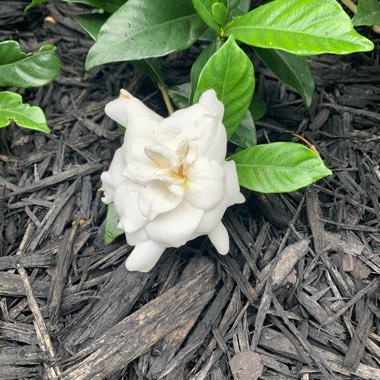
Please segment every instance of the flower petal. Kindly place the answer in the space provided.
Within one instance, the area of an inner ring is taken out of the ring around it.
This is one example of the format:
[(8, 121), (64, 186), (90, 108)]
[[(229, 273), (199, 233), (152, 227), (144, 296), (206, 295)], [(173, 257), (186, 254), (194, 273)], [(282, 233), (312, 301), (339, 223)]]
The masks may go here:
[(118, 123), (122, 125), (127, 128), (129, 123), (136, 118), (141, 117), (155, 120), (159, 121), (163, 118), (157, 114), (146, 106), (138, 99), (125, 90), (120, 90), (120, 97), (106, 104), (105, 111), (107, 115)]
[(119, 215), (120, 219), (119, 225), (124, 229), (126, 233), (132, 233), (138, 230), (144, 226), (149, 220), (143, 215), (138, 206), (139, 195), (134, 192), (127, 192), (125, 184), (121, 184), (116, 190), (114, 196), (114, 204), (116, 211)]
[(222, 201), (213, 208), (209, 210), (205, 211), (205, 212), (197, 228), (196, 233), (200, 235), (208, 234), (209, 233), (216, 228), (218, 224), (221, 220), (227, 208), (227, 195), (225, 195)]
[[(141, 211), (151, 221), (157, 217), (157, 215), (173, 210), (182, 200), (184, 196), (184, 191), (182, 190), (182, 193), (177, 193), (170, 191), (168, 185), (162, 182), (158, 181), (151, 181), (142, 191), (140, 195), (138, 204)], [(176, 186), (180, 189), (183, 188), (180, 186)]]
[(158, 261), (165, 249), (166, 248), (151, 240), (145, 242), (137, 245), (127, 259), (125, 263), (127, 270), (132, 271), (148, 272), (153, 268)]
[(204, 211), (194, 207), (185, 201), (182, 201), (176, 208), (169, 212), (160, 215), (146, 226), (145, 230), (151, 239), (155, 241), (159, 244), (166, 247), (179, 247), (195, 237), (194, 233), (203, 215)]
[(225, 171), (222, 166), (215, 162), (204, 159), (198, 159), (192, 164), (187, 177), (187, 183), (186, 200), (194, 206), (200, 209), (207, 210), (211, 209), (222, 200), (226, 190), (225, 183)]
[(111, 203), (113, 199), (115, 190), (119, 185), (125, 178), (121, 175), (126, 165), (122, 154), (122, 149), (120, 148), (116, 150), (108, 171), (101, 173), (102, 188), (104, 192), (104, 196), (102, 199), (103, 202), (107, 204)]
[(194, 138), (196, 142), (197, 150), (197, 157), (203, 157), (221, 163), (225, 160), (227, 149), (227, 136), (225, 127), (215, 116), (209, 115), (205, 115), (195, 119), (195, 133)]
[(228, 202), (227, 207), (232, 206), (230, 205), (244, 203), (245, 199), (243, 195), (240, 191), (239, 181), (238, 180), (235, 161), (225, 161), (223, 164), (226, 174), (226, 186), (228, 198)]
[(228, 253), (229, 249), (229, 236), (227, 231), (224, 225), (220, 222), (215, 229), (208, 234), (208, 236), (215, 247), (220, 254), (224, 255)]
[(206, 91), (200, 96), (199, 103), (200, 104), (207, 108), (209, 112), (213, 115), (221, 122), (222, 122), (224, 114), (224, 106), (222, 102), (218, 100), (215, 90), (211, 89)]

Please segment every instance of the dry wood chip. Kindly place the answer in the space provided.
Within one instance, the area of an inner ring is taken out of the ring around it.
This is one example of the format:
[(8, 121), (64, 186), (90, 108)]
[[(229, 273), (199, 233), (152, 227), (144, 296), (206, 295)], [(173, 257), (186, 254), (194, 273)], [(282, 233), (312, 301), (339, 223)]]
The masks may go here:
[[(40, 350), (37, 346), (15, 346), (4, 344), (0, 349), (0, 368), (4, 366), (18, 365), (30, 365), (39, 364), (47, 359), (47, 355)], [(35, 335), (34, 329), (33, 331), (34, 335)]]
[[(34, 329), (31, 325), (18, 322), (10, 322), (0, 321), (0, 334), (3, 338), (29, 344), (37, 344), (37, 339), (36, 334)], [(14, 364), (16, 363), (11, 363)]]
[[(150, 361), (148, 377), (152, 379), (160, 377), (159, 376), (167, 365), (173, 358), (199, 317), (199, 313), (193, 316), (188, 322), (171, 332), (160, 342), (155, 347), (161, 353), (152, 359)], [(231, 290), (225, 287), (223, 287), (207, 311), (207, 315), (205, 319), (209, 322), (209, 328), (210, 330), (215, 319), (211, 317), (210, 312), (211, 310), (215, 310), (214, 315), (218, 315), (228, 301)], [(179, 281), (189, 280), (200, 272), (203, 266), (207, 264), (208, 259), (201, 257), (191, 261), (182, 274)], [(189, 344), (194, 346), (194, 335), (199, 337), (198, 338), (202, 343), (205, 337), (208, 333), (208, 331), (202, 334), (196, 332), (189, 339)], [(201, 320), (196, 329), (200, 330)], [(214, 289), (210, 287), (205, 291), (210, 291)]]
[(43, 189), (44, 188), (48, 188), (54, 185), (74, 178), (78, 178), (101, 170), (103, 169), (103, 165), (99, 163), (93, 162), (95, 163), (87, 163), (83, 165), (79, 166), (74, 166), (67, 170), (56, 175), (45, 178), (33, 184), (24, 186), (24, 187), (5, 195), (5, 198), (9, 198), (18, 195)]
[[(121, 264), (108, 280), (101, 288), (97, 295), (97, 300), (91, 304), (77, 316), (72, 325), (68, 325), (63, 337), (66, 346), (70, 347), (75, 346), (80, 346), (85, 343), (89, 343), (115, 325), (121, 320), (126, 317), (133, 306), (137, 298), (144, 288), (150, 276), (137, 272), (128, 272), (125, 268), (124, 264)], [(82, 288), (86, 288), (84, 283)], [(68, 335), (64, 335), (67, 331)]]
[(350, 343), (349, 348), (343, 363), (345, 366), (353, 370), (358, 368), (365, 350), (368, 335), (371, 330), (373, 321), (373, 315), (371, 311), (367, 305), (366, 305), (361, 317), (358, 322), (358, 325), (352, 338)]
[(171, 331), (187, 322), (206, 305), (212, 296), (213, 292), (203, 291), (210, 286), (210, 282), (215, 284), (215, 266), (211, 263), (203, 268), (203, 272), (188, 281), (181, 282), (176, 286), (142, 307), (137, 311), (129, 316), (107, 331), (100, 337), (77, 354), (76, 357), (81, 358), (80, 363), (66, 370), (63, 375), (62, 380), (100, 380), (125, 367), (130, 361), (146, 352), (149, 348)]
[(282, 251), (280, 253), (276, 259), (276, 261), (272, 268), (270, 276), (273, 284), (273, 286), (280, 286), (283, 282), (291, 272), (293, 268), (300, 258), (306, 254), (309, 244), (309, 240), (303, 239), (296, 243), (292, 244), (288, 246)]
[(234, 377), (234, 380), (256, 380), (262, 375), (264, 367), (261, 358), (259, 354), (252, 351), (244, 351), (246, 352), (241, 352), (232, 357), (229, 362), (230, 363), (231, 371)]
[(53, 254), (49, 253), (43, 255), (37, 254), (33, 254), (18, 256), (8, 256), (0, 257), (0, 270), (4, 270), (13, 268), (17, 268), (16, 267), (17, 262), (20, 262), (23, 267), (28, 268), (47, 268), (55, 264), (55, 259)]

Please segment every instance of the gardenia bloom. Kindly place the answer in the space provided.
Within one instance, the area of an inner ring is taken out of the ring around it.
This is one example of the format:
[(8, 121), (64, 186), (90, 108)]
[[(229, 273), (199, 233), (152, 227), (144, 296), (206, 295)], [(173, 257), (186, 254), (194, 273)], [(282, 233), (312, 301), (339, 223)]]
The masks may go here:
[(125, 90), (121, 90), (120, 97), (106, 105), (105, 111), (107, 115), (126, 128), (124, 145), (116, 151), (109, 170), (101, 174), (104, 196), (103, 201), (107, 204), (113, 202), (120, 219), (118, 227), (124, 229), (128, 244), (136, 246), (126, 261), (126, 268), (131, 271), (147, 272), (153, 268), (166, 248), (171, 247), (178, 247), (199, 236), (207, 234), (219, 253), (226, 254), (229, 250), (229, 242), (228, 233), (221, 220), (226, 208), (234, 204), (245, 202), (240, 190), (234, 161), (225, 161), (227, 140), (226, 131), (222, 122), (224, 110), (223, 104), (218, 100), (214, 90), (208, 90), (201, 97), (198, 104), (175, 112), (165, 120)]

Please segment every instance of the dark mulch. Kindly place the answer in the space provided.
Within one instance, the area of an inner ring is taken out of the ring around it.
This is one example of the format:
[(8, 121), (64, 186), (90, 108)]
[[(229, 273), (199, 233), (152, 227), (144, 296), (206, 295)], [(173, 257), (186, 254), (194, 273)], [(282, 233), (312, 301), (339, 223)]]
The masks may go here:
[[(107, 247), (102, 243), (106, 208), (101, 201), (99, 177), (122, 140), (115, 124), (103, 114), (104, 104), (117, 95), (120, 88), (126, 88), (161, 114), (166, 114), (159, 93), (152, 82), (128, 64), (113, 64), (88, 72), (84, 71), (84, 60), (91, 42), (67, 15), (77, 12), (78, 6), (40, 6), (25, 16), (22, 11), (26, 1), (1, 1), (0, 40), (17, 39), (29, 51), (49, 42), (56, 44), (63, 63), (62, 73), (54, 83), (36, 90), (21, 91), (25, 99), (44, 108), (53, 133), (48, 136), (11, 126), (0, 130), (0, 229), (2, 238), (0, 264), (0, 379), (51, 379), (59, 373), (63, 379), (250, 379), (253, 372), (260, 371), (260, 359), (265, 368), (259, 379), (380, 379), (379, 273), (380, 269), (380, 129), (380, 78), (379, 51), (343, 57), (329, 56), (315, 57), (311, 61), (318, 89), (310, 111), (306, 110), (296, 94), (275, 80), (264, 67), (256, 67), (258, 90), (268, 104), (270, 113), (257, 124), (259, 141), (298, 140), (292, 134), (302, 135), (317, 148), (334, 174), (305, 190), (289, 194), (270, 196), (247, 193), (247, 203), (229, 210), (224, 220), (231, 237), (231, 253), (225, 257), (218, 256), (207, 239), (201, 238), (180, 249), (168, 251), (150, 274), (128, 273), (122, 265), (131, 249), (122, 238)], [(172, 84), (187, 80), (185, 71), (198, 50), (194, 48), (189, 52), (164, 58), (166, 73)], [(46, 15), (54, 16), (56, 24), (43, 19)]]

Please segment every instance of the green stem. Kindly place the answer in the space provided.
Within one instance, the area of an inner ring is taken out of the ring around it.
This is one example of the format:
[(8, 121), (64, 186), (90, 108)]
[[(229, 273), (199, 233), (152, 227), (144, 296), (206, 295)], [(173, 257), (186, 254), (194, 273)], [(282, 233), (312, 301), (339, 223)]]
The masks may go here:
[(356, 13), (357, 9), (356, 3), (355, 5), (351, 0), (341, 0), (341, 2), (345, 5), (354, 13)]
[(174, 111), (172, 104), (170, 100), (167, 87), (163, 86), (165, 85), (158, 84), (158, 86), (163, 97), (168, 112), (170, 116)]

